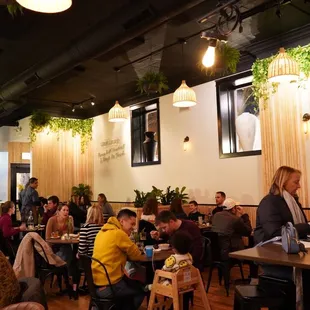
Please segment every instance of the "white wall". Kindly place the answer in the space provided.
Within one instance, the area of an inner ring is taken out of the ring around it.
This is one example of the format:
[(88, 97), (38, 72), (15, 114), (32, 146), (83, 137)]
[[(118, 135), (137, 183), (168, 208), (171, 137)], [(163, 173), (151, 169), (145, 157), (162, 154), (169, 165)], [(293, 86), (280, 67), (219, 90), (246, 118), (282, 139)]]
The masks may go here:
[[(104, 192), (110, 201), (133, 201), (135, 194), (132, 190), (136, 189), (150, 192), (152, 185), (164, 190), (169, 184), (174, 188), (178, 186), (186, 186), (191, 198), (195, 198), (199, 203), (214, 203), (214, 193), (219, 190), (225, 191), (227, 195), (238, 200), (243, 204), (258, 204), (263, 195), (262, 188), (261, 157), (255, 156), (224, 159), (219, 159), (216, 98), (215, 82), (211, 82), (194, 87), (197, 97), (198, 105), (192, 108), (181, 110), (172, 106), (172, 94), (160, 98), (161, 157), (161, 165), (131, 167), (130, 138), (130, 120), (123, 123), (109, 123), (107, 114), (96, 117), (94, 125), (94, 194), (96, 195), (100, 192)], [(108, 148), (101, 146), (101, 142), (111, 139), (120, 139), (119, 145), (125, 144), (125, 155), (101, 163), (97, 153), (102, 153)], [(190, 137), (190, 148), (187, 152), (183, 151), (183, 141), (186, 135)]]

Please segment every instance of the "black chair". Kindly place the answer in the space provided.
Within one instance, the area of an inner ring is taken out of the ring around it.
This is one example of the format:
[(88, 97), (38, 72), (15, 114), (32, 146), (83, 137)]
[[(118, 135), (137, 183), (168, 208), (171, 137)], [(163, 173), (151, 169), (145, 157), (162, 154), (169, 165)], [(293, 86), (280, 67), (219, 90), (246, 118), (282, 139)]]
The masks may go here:
[[(89, 305), (89, 310), (96, 306), (100, 310), (122, 310), (126, 302), (128, 306), (127, 309), (130, 309), (130, 301), (126, 299), (127, 300), (121, 299), (117, 299), (113, 290), (109, 276), (105, 266), (96, 258), (85, 255), (80, 255), (80, 259), (84, 270), (89, 292), (91, 297)], [(96, 261), (104, 270), (109, 283), (110, 288), (112, 292), (113, 298), (101, 298), (97, 296), (96, 291), (96, 287), (93, 281), (92, 271), (91, 267), (92, 261)]]
[(285, 293), (281, 291), (271, 291), (267, 289), (263, 289), (256, 285), (239, 285), (235, 287), (234, 310), (259, 310), (263, 307), (267, 307), (273, 310), (287, 309), (287, 310), (296, 308), (294, 306), (292, 307), (284, 308), (286, 299)]
[[(42, 286), (44, 286), (45, 282), (48, 277), (51, 277), (51, 287), (52, 285), (54, 275), (56, 275), (60, 292), (62, 292), (62, 279), (63, 277), (70, 300), (72, 297), (72, 290), (71, 286), (69, 282), (69, 278), (68, 269), (67, 265), (61, 266), (58, 267), (50, 264), (47, 256), (44, 249), (41, 244), (33, 240), (34, 256), (35, 260), (36, 272), (36, 277), (40, 279)], [(40, 254), (36, 249), (35, 245), (36, 245), (40, 248), (42, 253), (43, 253), (43, 258)]]
[(209, 271), (208, 281), (206, 291), (207, 293), (211, 284), (213, 269), (218, 268), (219, 284), (221, 285), (223, 276), (224, 278), (224, 283), (226, 291), (226, 295), (229, 296), (230, 271), (235, 265), (239, 266), (240, 271), (243, 282), (244, 280), (244, 276), (242, 266), (242, 262), (236, 259), (231, 259), (223, 260), (223, 256), (220, 245), (227, 242), (227, 237), (220, 236), (215, 232), (209, 231), (205, 231), (207, 232), (203, 232), (204, 237), (206, 237), (210, 240), (211, 244), (211, 263)]

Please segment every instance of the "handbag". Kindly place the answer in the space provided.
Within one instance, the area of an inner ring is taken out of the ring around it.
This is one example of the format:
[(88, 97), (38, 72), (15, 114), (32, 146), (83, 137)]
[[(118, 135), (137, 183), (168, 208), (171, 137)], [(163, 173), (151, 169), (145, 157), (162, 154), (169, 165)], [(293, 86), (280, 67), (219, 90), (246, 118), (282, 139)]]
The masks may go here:
[(286, 225), (282, 226), (281, 232), (282, 238), (282, 247), (286, 253), (291, 254), (296, 254), (300, 252), (302, 252), (306, 253), (307, 251), (304, 245), (299, 240), (298, 234), (296, 229), (290, 221)]

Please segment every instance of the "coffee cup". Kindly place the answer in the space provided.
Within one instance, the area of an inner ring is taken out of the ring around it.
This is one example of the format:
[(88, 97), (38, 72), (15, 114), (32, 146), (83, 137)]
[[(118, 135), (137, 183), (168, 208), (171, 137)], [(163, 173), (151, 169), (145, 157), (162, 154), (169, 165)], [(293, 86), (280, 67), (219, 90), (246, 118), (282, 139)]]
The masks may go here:
[(149, 246), (145, 246), (145, 253), (148, 258), (151, 258), (153, 255), (153, 246), (151, 245), (147, 245)]

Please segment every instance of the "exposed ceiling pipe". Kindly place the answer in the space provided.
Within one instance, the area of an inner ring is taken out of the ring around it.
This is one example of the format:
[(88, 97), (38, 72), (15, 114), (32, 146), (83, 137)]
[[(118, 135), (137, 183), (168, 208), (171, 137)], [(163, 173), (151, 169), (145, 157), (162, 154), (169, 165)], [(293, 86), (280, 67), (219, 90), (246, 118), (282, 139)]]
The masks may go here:
[(140, 0), (136, 0), (112, 15), (107, 19), (88, 31), (83, 37), (56, 56), (32, 67), (4, 85), (0, 90), (0, 100), (3, 101), (13, 99), (34, 89), (86, 60), (93, 58), (106, 53), (144, 34), (166, 22), (176, 16), (192, 8), (206, 0), (196, 0), (173, 3), (167, 11), (156, 14), (151, 5), (152, 1)]

